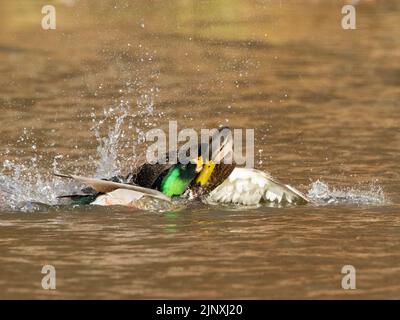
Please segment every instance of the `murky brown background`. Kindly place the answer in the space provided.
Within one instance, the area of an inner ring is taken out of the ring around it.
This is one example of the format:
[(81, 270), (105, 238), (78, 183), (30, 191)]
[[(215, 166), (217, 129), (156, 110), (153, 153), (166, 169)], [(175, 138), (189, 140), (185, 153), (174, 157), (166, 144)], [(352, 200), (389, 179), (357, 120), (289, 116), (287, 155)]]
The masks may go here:
[[(357, 7), (357, 30), (343, 30), (340, 25), (342, 1), (106, 1), (46, 1), (57, 8), (57, 30), (44, 31), (41, 27), (43, 1), (1, 0), (0, 6), (0, 164), (8, 160), (23, 166), (22, 183), (15, 191), (26, 197), (26, 190), (46, 192), (36, 178), (50, 179), (54, 157), (59, 156), (58, 168), (88, 175), (94, 174), (102, 154), (92, 129), (110, 108), (119, 112), (128, 105), (129, 117), (122, 125), (127, 134), (121, 135), (117, 146), (122, 171), (127, 171), (135, 158), (131, 143), (141, 132), (153, 127), (167, 128), (168, 120), (177, 120), (179, 127), (209, 128), (222, 124), (240, 128), (254, 128), (256, 137), (256, 166), (307, 193), (311, 183), (321, 179), (330, 189), (346, 190), (350, 187), (371, 193), (370, 184), (381, 187), (385, 195), (384, 203), (370, 205), (366, 202), (283, 208), (238, 209), (198, 206), (183, 211), (162, 213), (134, 212), (124, 208), (46, 208), (24, 211), (0, 208), (0, 298), (7, 298), (292, 298), (400, 298), (400, 167), (398, 158), (400, 150), (400, 4), (396, 1), (361, 1)], [(41, 288), (41, 267), (46, 264), (55, 265), (57, 272), (57, 290), (47, 292)], [(341, 267), (350, 264), (357, 269), (357, 290), (341, 290)], [(110, 117), (98, 130), (102, 136), (108, 136)], [(11, 176), (13, 168), (4, 166), (2, 175)], [(144, 147), (139, 145), (134, 154), (140, 154)]]

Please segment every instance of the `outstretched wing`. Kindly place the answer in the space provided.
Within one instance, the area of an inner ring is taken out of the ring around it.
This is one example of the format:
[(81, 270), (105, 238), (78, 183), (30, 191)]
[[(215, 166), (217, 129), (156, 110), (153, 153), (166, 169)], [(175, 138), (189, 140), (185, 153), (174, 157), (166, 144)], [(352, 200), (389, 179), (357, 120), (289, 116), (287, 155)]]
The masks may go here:
[(257, 169), (241, 168), (235, 168), (229, 177), (220, 185), (210, 193), (208, 200), (212, 202), (233, 203), (247, 205), (254, 205), (259, 204), (262, 200), (277, 203), (289, 203), (304, 204), (310, 201), (300, 192), (292, 187), (279, 182), (267, 174)]
[(132, 190), (143, 194), (151, 197), (166, 201), (172, 201), (169, 197), (160, 192), (159, 191), (142, 187), (136, 185), (126, 184), (110, 181), (103, 180), (74, 175), (62, 174), (58, 173), (54, 173), (54, 175), (59, 177), (73, 179), (87, 185), (91, 187), (98, 192), (102, 193), (106, 193), (111, 192), (117, 189), (123, 189)]

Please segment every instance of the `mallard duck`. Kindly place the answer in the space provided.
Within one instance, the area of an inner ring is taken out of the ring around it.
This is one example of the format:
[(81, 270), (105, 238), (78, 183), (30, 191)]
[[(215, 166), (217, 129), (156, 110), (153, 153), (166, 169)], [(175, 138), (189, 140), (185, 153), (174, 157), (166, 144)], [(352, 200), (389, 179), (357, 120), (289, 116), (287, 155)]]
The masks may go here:
[[(171, 197), (181, 195), (188, 187), (192, 181), (201, 170), (203, 165), (200, 157), (186, 164), (179, 163), (171, 166), (161, 173), (154, 183), (155, 188), (152, 189), (132, 183), (121, 183), (119, 178), (114, 177), (110, 180), (89, 178), (80, 176), (56, 173), (55, 176), (73, 179), (90, 187), (82, 189), (81, 194), (59, 196), (59, 199), (71, 199), (73, 204), (101, 204), (105, 205), (118, 204), (133, 204), (133, 202), (140, 199), (145, 196), (165, 201), (171, 201)], [(115, 192), (120, 189), (129, 191), (121, 192)]]
[[(198, 156), (186, 165), (179, 163), (172, 165), (165, 162), (153, 164), (146, 163), (139, 167), (137, 171), (125, 177), (118, 176), (107, 180), (92, 179), (68, 175), (57, 175), (59, 176), (73, 178), (90, 186), (91, 187), (83, 190), (84, 194), (63, 196), (59, 198), (68, 198), (77, 204), (87, 204), (110, 205), (116, 204), (133, 206), (140, 199), (146, 196), (167, 202), (173, 197), (180, 196), (185, 193), (190, 195), (194, 198), (202, 198), (208, 203), (228, 203), (246, 205), (257, 205), (262, 202), (298, 204), (303, 204), (310, 201), (304, 195), (292, 187), (281, 183), (262, 171), (256, 169), (242, 168), (237, 168), (234, 163), (226, 165), (222, 160), (233, 151), (232, 146), (232, 138), (229, 128), (224, 127), (219, 129), (210, 139), (209, 143), (199, 147)], [(220, 141), (223, 135), (222, 143), (212, 145), (211, 141)], [(209, 159), (208, 155), (212, 146), (214, 150)]]
[[(100, 204), (104, 205), (119, 204), (128, 204), (132, 205), (135, 201), (145, 196), (156, 198), (160, 200), (169, 200), (173, 197), (180, 196), (189, 188), (196, 188), (198, 191), (202, 186), (206, 190), (212, 189), (218, 185), (217, 180), (221, 182), (225, 180), (229, 175), (231, 171), (221, 170), (209, 170), (213, 165), (213, 160), (219, 160), (223, 155), (225, 151), (224, 146), (233, 144), (230, 134), (216, 150), (211, 160), (209, 160), (204, 168), (205, 160), (210, 149), (212, 141), (220, 141), (220, 135), (226, 135), (226, 128), (220, 128), (211, 136), (208, 144), (201, 144), (198, 148), (197, 158), (192, 159), (189, 163), (185, 164), (181, 163), (173, 164), (168, 163), (169, 155), (165, 155), (165, 157), (154, 164), (146, 163), (139, 167), (136, 171), (125, 176), (116, 176), (109, 179), (95, 179), (65, 174), (55, 174), (56, 176), (64, 178), (71, 178), (90, 186), (82, 190), (82, 194), (66, 195), (58, 197), (61, 199), (68, 199), (72, 200), (72, 204)], [(132, 191), (130, 192), (115, 191), (118, 189), (124, 189)], [(213, 173), (212, 179), (210, 176), (211, 172)], [(194, 181), (197, 176), (196, 183)]]

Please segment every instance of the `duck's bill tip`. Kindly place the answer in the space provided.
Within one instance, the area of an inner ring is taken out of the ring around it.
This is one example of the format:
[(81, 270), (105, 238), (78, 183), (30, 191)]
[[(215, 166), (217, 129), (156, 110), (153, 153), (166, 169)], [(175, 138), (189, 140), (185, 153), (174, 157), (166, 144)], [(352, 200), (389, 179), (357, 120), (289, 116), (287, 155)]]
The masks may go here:
[(196, 172), (198, 172), (202, 171), (204, 163), (203, 157), (201, 156), (198, 157), (192, 160), (196, 165)]

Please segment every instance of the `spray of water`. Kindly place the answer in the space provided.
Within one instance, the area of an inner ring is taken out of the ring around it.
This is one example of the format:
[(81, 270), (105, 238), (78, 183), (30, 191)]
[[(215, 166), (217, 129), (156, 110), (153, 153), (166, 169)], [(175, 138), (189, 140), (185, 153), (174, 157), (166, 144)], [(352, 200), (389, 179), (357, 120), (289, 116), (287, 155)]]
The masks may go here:
[(370, 205), (379, 205), (387, 203), (383, 189), (378, 185), (372, 183), (366, 186), (361, 186), (358, 188), (353, 187), (341, 188), (330, 187), (329, 185), (319, 180), (317, 180), (310, 185), (307, 196), (314, 202), (318, 204), (347, 204)]
[(158, 90), (153, 88), (141, 94), (140, 94), (136, 101), (136, 110), (132, 110), (129, 99), (121, 99), (118, 105), (110, 107), (104, 111), (99, 119), (93, 111), (91, 115), (93, 124), (91, 128), (97, 142), (97, 155), (95, 176), (99, 178), (114, 176), (121, 173), (121, 168), (125, 168), (125, 170), (132, 170), (139, 160), (136, 150), (137, 146), (145, 143), (145, 133), (150, 127), (154, 127), (158, 125), (157, 121), (164, 113), (155, 113), (154, 102), (154, 98)]
[[(22, 134), (15, 144), (18, 160), (5, 160), (0, 168), (0, 209), (23, 211), (30, 211), (38, 208), (37, 204), (54, 205), (58, 203), (57, 195), (77, 193), (82, 187), (74, 182), (53, 177), (52, 172), (58, 172), (59, 162), (69, 155), (57, 155), (53, 158), (52, 171), (42, 169), (47, 167), (38, 147), (34, 134), (25, 128)], [(110, 177), (121, 173), (121, 168), (130, 169), (135, 166), (137, 158), (134, 147), (144, 142), (145, 129), (149, 126), (156, 126), (161, 114), (155, 115), (154, 106), (154, 97), (157, 91), (155, 88), (148, 91), (140, 94), (136, 102), (137, 110), (132, 110), (128, 99), (121, 99), (116, 105), (105, 109), (100, 116), (96, 116), (94, 111), (91, 115), (93, 124), (91, 130), (97, 142), (97, 156), (93, 159), (95, 166), (95, 176), (99, 178)], [(27, 150), (34, 155), (25, 161)], [(68, 172), (78, 173), (72, 167)], [(87, 175), (91, 173), (84, 172), (80, 174)], [(8, 149), (3, 155), (7, 157)]]
[[(104, 119), (97, 121), (94, 112), (92, 115), (92, 120), (95, 124), (92, 128), (98, 144), (97, 149), (98, 160), (96, 162), (96, 171), (95, 176), (99, 178), (116, 175), (119, 173), (120, 163), (119, 154), (121, 147), (119, 143), (120, 139), (124, 138), (125, 134), (122, 128), (123, 123), (129, 114), (130, 108), (128, 103), (122, 100), (118, 108), (110, 108), (104, 111)], [(114, 122), (114, 125), (109, 127), (107, 135), (103, 137), (101, 135), (101, 127), (109, 118), (113, 118)]]
[[(68, 181), (61, 181), (53, 177), (51, 173), (43, 173), (40, 169), (40, 162), (41, 156), (35, 155), (27, 161), (19, 163), (9, 160), (5, 160), (0, 171), (0, 208), (22, 211), (30, 211), (36, 209), (39, 204), (55, 205), (57, 202), (57, 195), (67, 192), (76, 192), (79, 186)], [(54, 157), (53, 168), (57, 170), (57, 161), (63, 157), (59, 155)]]

